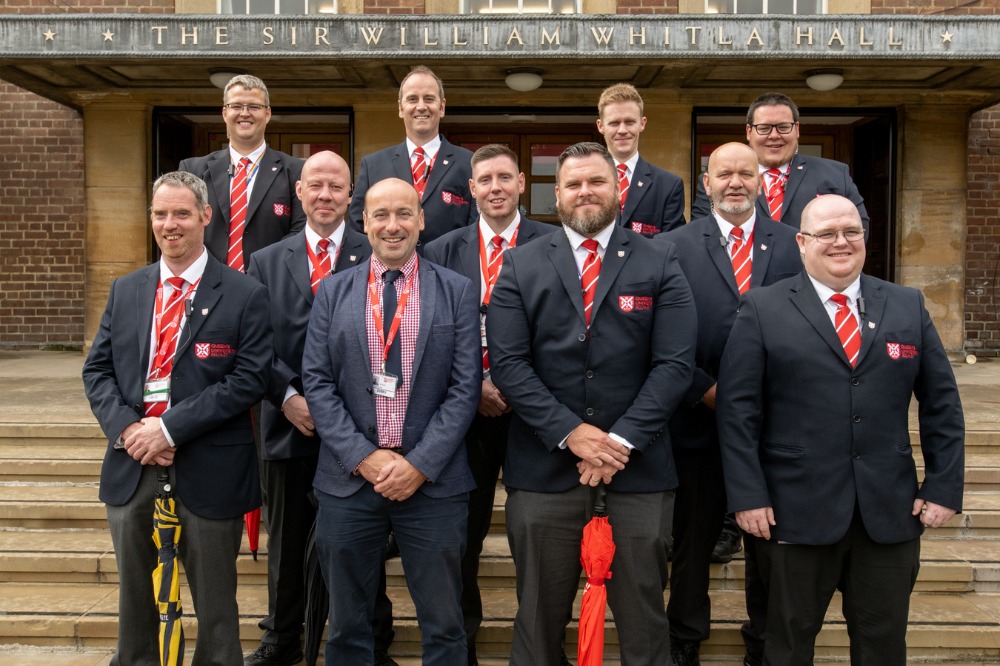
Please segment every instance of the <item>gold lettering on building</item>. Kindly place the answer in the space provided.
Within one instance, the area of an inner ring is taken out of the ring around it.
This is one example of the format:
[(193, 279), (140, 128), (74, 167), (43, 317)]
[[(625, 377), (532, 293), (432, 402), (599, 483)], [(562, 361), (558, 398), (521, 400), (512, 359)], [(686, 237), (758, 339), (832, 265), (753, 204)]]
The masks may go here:
[(327, 37), (328, 35), (328, 29), (321, 27), (315, 27), (315, 45), (319, 46), (321, 42), (326, 45), (331, 45)]
[(866, 41), (865, 36), (865, 27), (860, 27), (859, 44), (861, 46), (872, 46), (874, 41)]
[(613, 34), (614, 28), (607, 28), (603, 26), (598, 27), (591, 27), (592, 34), (597, 45), (608, 45)]
[(400, 29), (400, 46), (405, 46), (406, 44), (406, 26), (401, 26)]
[(457, 46), (463, 46), (468, 45), (468, 41), (459, 41), (459, 30), (458, 26), (453, 26), (453, 40), (452, 45)]
[(524, 42), (519, 33), (518, 29), (515, 26), (512, 30), (506, 42), (506, 45), (510, 45), (515, 39), (519, 45), (524, 46)]
[(750, 46), (752, 42), (756, 41), (758, 46), (764, 47), (763, 41), (756, 27), (754, 27), (747, 41), (747, 46)]
[(894, 28), (889, 26), (889, 32), (888, 43), (890, 47), (897, 46), (903, 46), (903, 39), (897, 40), (899, 41), (894, 40)]
[(488, 47), (489, 43), (489, 26), (484, 26), (483, 37), (483, 45)]
[(295, 46), (296, 44), (297, 46), (297, 27), (292, 25), (291, 30), (291, 45)]
[(552, 44), (559, 45), (561, 44), (560, 37), (560, 28), (556, 28), (554, 34), (553, 32), (550, 36), (545, 27), (543, 25), (542, 29), (541, 40), (541, 44)]
[(697, 37), (698, 33), (702, 28), (698, 26), (686, 26), (685, 30), (689, 31), (690, 39), (690, 45), (697, 45)]
[(838, 28), (835, 28), (828, 41), (828, 46), (833, 46), (835, 41), (839, 42), (839, 46), (844, 47), (845, 43)]
[(372, 27), (366, 27), (362, 26), (360, 29), (361, 34), (369, 46), (373, 45), (378, 46), (384, 30), (382, 26), (376, 28)]
[(215, 29), (215, 45), (229, 45), (227, 27), (217, 26)]
[(723, 28), (718, 26), (718, 32), (717, 45), (733, 45), (733, 38), (729, 37), (728, 39), (724, 37)]
[(154, 26), (150, 29), (156, 33), (156, 45), (163, 45), (162, 35), (163, 37), (163, 31), (167, 30), (169, 26)]
[(629, 32), (629, 44), (633, 46), (638, 38), (640, 45), (646, 45), (646, 30), (643, 26), (638, 32), (633, 28), (630, 27)]
[(669, 26), (664, 26), (664, 37), (663, 46), (670, 46), (670, 31)]
[(804, 32), (800, 27), (796, 27), (796, 46), (801, 45), (803, 39), (807, 39), (807, 45), (812, 46), (813, 44), (813, 29), (810, 25)]
[(181, 25), (181, 45), (186, 45), (189, 39), (193, 40), (190, 42), (194, 45), (198, 45), (198, 28), (196, 27), (192, 28), (190, 32), (185, 28)]
[(430, 29), (426, 27), (424, 29), (424, 37), (423, 46), (438, 46), (438, 40), (431, 41), (429, 33)]
[(270, 45), (274, 43), (273, 27), (267, 26), (262, 29), (262, 35), (264, 38), (263, 45)]

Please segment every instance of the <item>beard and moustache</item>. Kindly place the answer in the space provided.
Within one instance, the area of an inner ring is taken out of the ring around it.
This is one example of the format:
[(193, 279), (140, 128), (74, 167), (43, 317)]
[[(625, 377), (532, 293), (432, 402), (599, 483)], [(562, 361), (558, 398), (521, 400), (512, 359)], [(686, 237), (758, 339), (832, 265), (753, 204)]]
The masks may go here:
[(576, 202), (572, 205), (565, 205), (561, 202), (557, 202), (557, 210), (561, 222), (583, 236), (592, 237), (613, 222), (618, 212), (619, 207), (616, 201), (608, 201), (596, 211), (579, 211), (575, 206), (580, 203), (601, 203), (600, 199), (589, 197), (585, 200)]
[(757, 195), (756, 193), (752, 193), (745, 189), (742, 189), (737, 192), (743, 194), (747, 197), (743, 203), (731, 203), (727, 201), (726, 195), (730, 193), (738, 193), (735, 191), (722, 190), (716, 197), (716, 193), (711, 193), (714, 207), (718, 210), (731, 215), (740, 215), (749, 211), (755, 206)]

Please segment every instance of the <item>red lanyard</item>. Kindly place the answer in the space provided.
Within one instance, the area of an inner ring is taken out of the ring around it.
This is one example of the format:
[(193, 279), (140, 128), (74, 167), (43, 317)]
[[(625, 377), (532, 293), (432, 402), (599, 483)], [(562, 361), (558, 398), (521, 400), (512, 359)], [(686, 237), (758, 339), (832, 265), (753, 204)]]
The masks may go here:
[[(171, 335), (179, 331), (184, 311), (183, 307), (178, 307), (172, 321), (173, 325), (166, 329), (161, 325), (161, 319), (166, 314), (164, 310), (163, 285), (162, 279), (157, 289), (154, 310), (154, 324), (157, 330), (156, 349), (150, 374), (150, 378), (159, 379), (162, 370), (168, 375), (172, 364), (171, 352), (176, 350), (176, 346), (167, 344)], [(185, 297), (192, 299), (200, 279), (199, 277), (182, 297), (182, 302)]]
[[(323, 267), (314, 250), (313, 249), (312, 244), (307, 242), (307, 253), (314, 273), (322, 271)], [(332, 258), (329, 272), (328, 274), (332, 275), (334, 271), (344, 243), (340, 243), (337, 247), (336, 253)], [(334, 243), (331, 239), (330, 244)]]
[[(491, 280), (488, 273), (487, 257), (485, 239), (480, 228), (479, 238), (480, 242), (480, 260), (483, 279), (486, 286), (485, 293), (482, 304), (487, 305), (489, 304), (492, 292), (500, 272), (499, 268)], [(517, 236), (519, 230), (519, 226), (513, 234), (508, 244), (507, 250), (516, 246)]]
[(398, 301), (396, 311), (392, 321), (387, 340), (384, 333), (384, 326), (380, 304), (380, 294), (376, 286), (376, 276), (373, 268), (370, 268), (368, 287), (371, 306), (371, 313), (380, 343), (383, 347), (382, 362), (382, 371), (385, 372), (385, 364), (391, 346), (399, 329), (414, 279), (417, 274), (419, 258), (414, 263), (413, 271)]

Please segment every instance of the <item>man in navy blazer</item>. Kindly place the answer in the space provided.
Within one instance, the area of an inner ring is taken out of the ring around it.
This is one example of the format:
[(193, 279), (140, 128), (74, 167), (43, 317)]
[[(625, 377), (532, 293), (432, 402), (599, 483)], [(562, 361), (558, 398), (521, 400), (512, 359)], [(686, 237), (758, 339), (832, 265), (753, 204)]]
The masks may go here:
[[(274, 338), (274, 357), (267, 395), (261, 406), (261, 469), (267, 502), (268, 544), (268, 615), (259, 624), (264, 631), (259, 648), (246, 661), (246, 666), (279, 666), (295, 663), (302, 657), (300, 642), (305, 612), (305, 561), (308, 535), (317, 513), (310, 496), (320, 448), (313, 420), (305, 399), (301, 374), (306, 332), (316, 290), (325, 276), (360, 264), (372, 254), (367, 237), (344, 224), (350, 193), (351, 178), (348, 164), (336, 153), (325, 151), (311, 156), (305, 163), (295, 190), (308, 220), (304, 231), (253, 254), (247, 274), (261, 282), (269, 290)], [(383, 637), (382, 651), (387, 650), (392, 637)], [(391, 607), (382, 612), (391, 627)]]
[[(173, 489), (183, 534), (177, 551), (190, 583), (199, 630), (194, 660), (206, 663), (242, 663), (236, 595), (236, 563), (243, 532), (243, 514), (261, 505), (257, 463), (249, 411), (264, 393), (273, 350), (266, 289), (251, 279), (229, 269), (209, 255), (203, 244), (203, 231), (212, 215), (204, 182), (187, 172), (173, 172), (160, 177), (153, 186), (151, 213), (153, 235), (162, 253), (161, 261), (115, 280), (83, 372), (86, 395), (109, 442), (101, 471), (100, 498), (106, 505), (120, 579), (118, 646), (111, 663), (120, 666), (155, 666), (160, 663), (157, 637), (160, 625), (150, 573), (157, 567), (157, 550), (151, 538), (158, 472), (165, 472)], [(172, 299), (184, 298), (183, 307), (166, 308)]]
[[(865, 228), (869, 228), (869, 217), (862, 198), (850, 175), (847, 165), (830, 159), (799, 155), (799, 110), (793, 101), (784, 94), (774, 92), (764, 94), (755, 99), (748, 109), (745, 128), (747, 141), (757, 154), (762, 179), (769, 186), (772, 177), (764, 173), (770, 169), (777, 169), (782, 173), (783, 202), (775, 217), (769, 209), (766, 187), (762, 187), (757, 202), (757, 217), (771, 217), (797, 229), (805, 206), (819, 195), (838, 194), (851, 200), (857, 207)], [(692, 220), (710, 214), (710, 202), (699, 182), (699, 188), (692, 209)]]
[[(742, 529), (760, 538), (758, 558), (770, 591), (763, 664), (790, 666), (812, 665), (815, 639), (834, 591), (839, 588), (851, 643), (851, 662), (903, 666), (906, 662), (906, 635), (910, 594), (919, 569), (920, 536), (925, 527), (940, 527), (963, 507), (964, 421), (956, 383), (945, 351), (919, 292), (861, 274), (865, 256), (863, 224), (853, 202), (836, 194), (818, 198), (804, 209), (798, 241), (805, 269), (800, 275), (745, 294), (721, 363), (717, 399), (717, 416), (729, 505)], [(921, 450), (925, 467), (923, 483), (919, 483), (910, 443), (908, 414), (911, 397), (917, 398)]]
[[(249, 264), (249, 257), (256, 251), (302, 230), (306, 222), (300, 201), (295, 195), (295, 185), (300, 176), (302, 160), (268, 147), (265, 141), (266, 126), (271, 116), (268, 91), (262, 80), (252, 75), (245, 74), (234, 77), (225, 88), (222, 112), (230, 142), (228, 147), (203, 157), (193, 157), (180, 161), (179, 170), (193, 173), (206, 182), (213, 211), (212, 220), (205, 232), (205, 244), (215, 258), (242, 272)], [(242, 240), (242, 256), (230, 256), (230, 225), (232, 218), (232, 188), (238, 165), (243, 158), (249, 159), (248, 192), (245, 225), (240, 233)]]
[[(425, 219), (425, 228), (420, 234), (419, 244), (423, 245), (452, 230), (476, 224), (478, 216), (468, 184), (471, 174), (471, 151), (452, 144), (439, 133), (440, 119), (444, 116), (446, 103), (442, 81), (426, 66), (417, 66), (403, 78), (399, 92), (399, 116), (403, 119), (406, 135), (405, 142), (376, 152), (363, 158), (355, 187), (349, 214), (351, 226), (360, 231), (363, 227), (363, 214), (366, 193), (371, 186), (385, 178), (397, 178), (414, 184), (421, 196), (420, 200)], [(419, 149), (426, 166), (420, 183), (414, 181), (414, 164), (419, 160), (415, 153)]]
[(421, 630), (424, 662), (464, 666), (467, 654), (461, 607), (461, 557), (465, 548), (468, 493), (474, 486), (462, 440), (480, 400), (481, 364), (478, 342), (478, 289), (466, 278), (419, 258), (414, 251), (424, 221), (414, 186), (399, 179), (386, 179), (367, 192), (364, 219), (373, 254), (368, 262), (322, 281), (311, 316), (303, 359), (303, 379), (308, 404), (322, 444), (314, 486), (318, 501), (317, 546), (330, 597), (330, 634), (325, 653), (326, 663), (351, 666), (367, 666), (373, 662), (372, 624), (378, 578), (390, 529), (395, 533)]
[(524, 192), (525, 178), (518, 168), (517, 156), (508, 146), (489, 144), (478, 149), (472, 156), (473, 177), (468, 184), (481, 214), (478, 224), (450, 232), (427, 245), (424, 251), (425, 258), (455, 271), (480, 284), (480, 312), (483, 364), (482, 397), (474, 420), (465, 438), (468, 459), (477, 487), (470, 495), (466, 551), (462, 561), (463, 592), (462, 603), (469, 654), (468, 665), (473, 666), (478, 663), (475, 638), (483, 619), (482, 601), (478, 583), (479, 558), (491, 523), (497, 480), (505, 455), (511, 410), (502, 394), (491, 381), (485, 335), (486, 316), (492, 291), (506, 250), (522, 246), (555, 230), (554, 226), (521, 217), (518, 208), (520, 194)]
[(598, 143), (580, 143), (567, 148), (558, 159), (556, 199), (563, 230), (507, 253), (490, 304), (487, 330), (492, 376), (513, 411), (504, 470), (508, 538), (517, 571), (518, 610), (515, 618), (511, 660), (512, 666), (560, 664), (565, 632), (580, 581), (580, 541), (600, 483), (607, 487), (607, 508), (617, 547), (606, 589), (620, 639), (623, 664), (670, 665), (668, 624), (664, 603), (676, 476), (666, 424), (690, 385), (696, 340), (696, 312), (672, 243), (654, 243), (614, 224), (618, 206), (617, 180), (611, 155)]
[[(754, 287), (766, 286), (802, 271), (794, 229), (755, 213), (755, 202), (760, 185), (755, 152), (744, 144), (730, 143), (717, 148), (711, 155), (703, 183), (713, 203), (713, 214), (657, 237), (675, 243), (679, 262), (690, 285), (698, 314), (698, 341), (693, 383), (669, 424), (679, 482), (675, 500), (670, 595), (667, 610), (670, 621), (671, 651), (676, 666), (693, 666), (699, 663), (699, 644), (709, 637), (711, 606), (709, 596), (710, 560), (725, 513), (726, 502), (714, 409), (719, 363), (736, 314), (740, 294)], [(739, 251), (748, 242), (748, 253)]]
[(604, 90), (599, 98), (597, 128), (601, 133), (618, 169), (619, 195), (625, 201), (620, 207), (618, 224), (645, 236), (651, 236), (685, 225), (683, 179), (649, 163), (639, 155), (639, 139), (646, 126), (646, 118), (643, 114), (643, 100), (635, 87), (629, 84), (619, 83)]

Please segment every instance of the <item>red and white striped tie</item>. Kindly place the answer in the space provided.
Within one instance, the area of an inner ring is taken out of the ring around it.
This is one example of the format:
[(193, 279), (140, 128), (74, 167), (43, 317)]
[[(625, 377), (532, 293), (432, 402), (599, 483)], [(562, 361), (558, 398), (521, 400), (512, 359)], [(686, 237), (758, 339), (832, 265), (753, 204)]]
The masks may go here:
[(419, 197), (422, 198), (426, 188), (428, 167), (425, 153), (422, 147), (416, 147), (413, 153), (413, 160), (411, 168), (412, 180)]
[(618, 182), (620, 194), (620, 210), (624, 209), (626, 203), (627, 195), (630, 183), (627, 177), (627, 165), (623, 163), (619, 163), (617, 166), (618, 174)]
[[(181, 327), (183, 297), (184, 293), (183, 288), (186, 281), (180, 277), (172, 277), (167, 279), (172, 291), (156, 321), (157, 330), (155, 354), (150, 372), (149, 379), (165, 379), (169, 377), (172, 369), (173, 358), (176, 350)], [(167, 401), (145, 402), (145, 416), (159, 417), (167, 410)], [(165, 289), (161, 284), (160, 289)]]
[(320, 281), (325, 277), (331, 274), (332, 270), (331, 256), (328, 250), (331, 241), (328, 239), (320, 239), (317, 244), (318, 248), (316, 255), (316, 262), (312, 264), (311, 285), (314, 296), (319, 288)]
[[(487, 290), (489, 286), (495, 284), (499, 272), (502, 265), (502, 256), (504, 251), (502, 245), (503, 241), (503, 237), (499, 235), (495, 235), (491, 241), (491, 249), (487, 261)], [(489, 367), (488, 349), (483, 345), (482, 355), (483, 369), (488, 371)]]
[(835, 316), (835, 327), (848, 359), (852, 367), (856, 367), (861, 345), (860, 331), (856, 317), (847, 304), (847, 297), (843, 294), (833, 294), (830, 298), (838, 307)]
[(238, 162), (232, 185), (231, 194), (229, 240), (227, 255), (227, 265), (235, 270), (244, 271), (243, 241), (248, 203), (248, 183), (250, 162), (249, 158), (244, 157)]
[(751, 250), (753, 241), (752, 235), (744, 240), (744, 230), (740, 227), (734, 227), (731, 232), (733, 238), (731, 259), (737, 288), (740, 294), (745, 293), (751, 287), (752, 265)]
[(781, 217), (784, 193), (788, 177), (776, 168), (772, 168), (765, 171), (766, 176), (761, 176), (764, 182), (765, 194), (771, 218), (776, 221), (780, 221)]
[(588, 250), (588, 254), (584, 262), (581, 278), (585, 318), (588, 328), (590, 327), (592, 309), (602, 262), (598, 253), (599, 243), (593, 239), (585, 239), (582, 244), (584, 248)]

